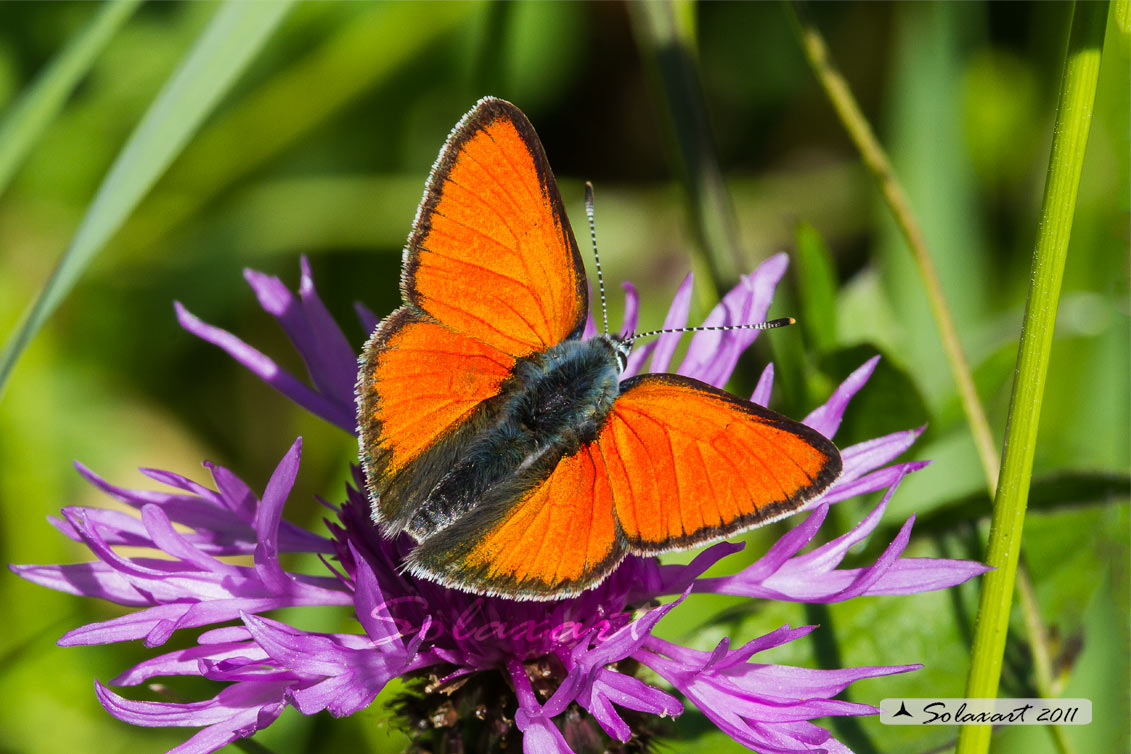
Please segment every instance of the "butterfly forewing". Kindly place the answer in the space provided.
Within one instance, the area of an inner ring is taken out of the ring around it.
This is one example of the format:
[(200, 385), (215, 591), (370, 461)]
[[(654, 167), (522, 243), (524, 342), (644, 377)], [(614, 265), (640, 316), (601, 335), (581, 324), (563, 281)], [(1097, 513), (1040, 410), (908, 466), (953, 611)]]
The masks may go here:
[(527, 118), (512, 104), (490, 98), (482, 100), (454, 129), (434, 167), (404, 256), (403, 291), (406, 300), (455, 330), (469, 334), (511, 355), (522, 356), (551, 346), (580, 331), (588, 310), (588, 296), (581, 257), (541, 144)]
[(541, 144), (525, 116), (511, 104), (487, 97), (463, 118), (450, 135), (431, 173), (404, 256), (402, 290), (407, 305), (383, 321), (366, 346), (358, 386), (361, 451), (376, 516), (390, 532), (400, 530), (488, 418), (484, 406), (511, 375), (515, 360), (554, 345), (581, 331), (588, 306), (584, 268)]
[(448, 441), (482, 409), (487, 401), (498, 394), (513, 368), (514, 358), (474, 338), (448, 328), (405, 306), (385, 319), (371, 337), (364, 350), (358, 388), (361, 453), (372, 498), (384, 523), (400, 522), (412, 512), (403, 510), (419, 493), (427, 493), (428, 480), (448, 468), (439, 456), (455, 456), (459, 450)]

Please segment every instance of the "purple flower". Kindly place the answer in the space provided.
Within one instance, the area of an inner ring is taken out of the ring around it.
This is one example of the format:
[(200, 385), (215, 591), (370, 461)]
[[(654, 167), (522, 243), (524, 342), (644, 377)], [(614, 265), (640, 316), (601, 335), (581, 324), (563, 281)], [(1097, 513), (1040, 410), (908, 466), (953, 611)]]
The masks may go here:
[[(96, 682), (97, 697), (112, 715), (135, 725), (200, 728), (173, 752), (210, 752), (268, 726), (288, 704), (304, 714), (350, 715), (368, 706), (392, 678), (406, 678), (413, 692), (397, 701), (397, 710), (420, 736), (458, 740), (469, 751), (490, 750), (504, 743), (527, 752), (572, 752), (613, 740), (646, 742), (653, 733), (652, 717), (678, 717), (688, 699), (732, 739), (761, 752), (848, 751), (810, 720), (824, 716), (874, 714), (877, 708), (833, 699), (854, 680), (914, 670), (916, 665), (817, 670), (758, 663), (756, 654), (806, 635), (816, 627), (780, 627), (734, 650), (725, 639), (710, 652), (680, 647), (651, 633), (665, 615), (703, 591), (798, 602), (833, 602), (863, 595), (909, 594), (957, 585), (987, 570), (975, 562), (901, 557), (911, 532), (911, 519), (870, 567), (838, 568), (848, 549), (872, 533), (903, 476), (925, 465), (920, 462), (893, 463), (915, 440), (920, 430), (907, 430), (846, 447), (842, 477), (810, 507), (812, 512), (752, 564), (729, 576), (703, 577), (705, 570), (744, 546), (725, 542), (705, 549), (688, 565), (661, 565), (656, 558), (631, 556), (599, 587), (557, 602), (519, 602), (471, 595), (402, 573), (401, 562), (414, 543), (405, 535), (387, 541), (373, 525), (357, 467), (324, 537), (282, 521), (282, 511), (299, 469), (301, 440), (286, 451), (260, 496), (228, 469), (210, 464), (211, 489), (170, 472), (142, 470), (169, 488), (167, 492), (138, 491), (112, 485), (79, 464), (79, 473), (108, 495), (138, 510), (139, 515), (85, 507), (65, 508), (52, 525), (89, 548), (97, 560), (74, 565), (12, 566), (18, 574), (41, 585), (136, 608), (127, 615), (68, 631), (60, 645), (94, 644), (141, 639), (149, 648), (162, 646), (177, 630), (204, 628), (193, 646), (152, 657), (111, 680), (117, 686), (138, 685), (158, 676), (197, 675), (224, 684), (214, 698), (189, 704), (129, 700)], [(250, 271), (245, 275), (263, 307), (278, 319), (306, 363), (310, 382), (301, 381), (234, 335), (201, 322), (177, 303), (177, 317), (188, 331), (222, 348), (283, 394), (331, 423), (353, 432), (356, 355), (315, 291), (305, 258), (297, 297), (276, 278)], [(701, 332), (694, 336), (677, 371), (721, 387), (758, 331)], [(762, 320), (788, 260), (778, 254), (742, 280), (704, 321), (709, 325)], [(311, 633), (267, 617), (273, 609), (300, 605), (355, 610), (357, 633)], [(884, 499), (853, 530), (805, 553), (834, 502), (884, 489)], [(875, 366), (875, 358), (859, 368), (805, 422), (829, 437), (835, 435), (849, 400), (865, 385)], [(669, 369), (679, 335), (665, 335), (633, 351), (626, 374)], [(279, 552), (317, 553), (328, 570), (319, 576), (286, 572), (279, 563)], [(686, 325), (691, 277), (679, 289), (663, 326)], [(626, 330), (636, 326), (637, 291), (626, 284)], [(774, 372), (767, 366), (752, 399), (768, 403)], [(642, 665), (671, 685), (660, 689), (634, 675)], [(118, 554), (116, 546), (150, 550), (155, 557)], [(359, 305), (361, 323), (372, 329), (377, 317)], [(250, 557), (250, 566), (219, 559), (235, 555)]]

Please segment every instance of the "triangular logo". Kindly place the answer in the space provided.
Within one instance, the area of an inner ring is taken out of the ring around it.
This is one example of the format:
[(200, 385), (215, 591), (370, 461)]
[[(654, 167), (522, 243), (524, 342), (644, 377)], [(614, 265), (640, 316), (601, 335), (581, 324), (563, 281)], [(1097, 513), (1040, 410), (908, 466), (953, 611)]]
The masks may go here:
[(905, 702), (901, 701), (900, 709), (892, 717), (898, 717), (903, 716), (912, 717), (912, 714), (908, 711), (906, 707)]

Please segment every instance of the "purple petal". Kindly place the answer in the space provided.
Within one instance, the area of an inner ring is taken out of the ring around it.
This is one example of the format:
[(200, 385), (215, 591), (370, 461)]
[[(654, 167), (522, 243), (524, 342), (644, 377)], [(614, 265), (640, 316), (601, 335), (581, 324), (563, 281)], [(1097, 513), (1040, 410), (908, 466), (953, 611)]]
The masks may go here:
[(925, 427), (899, 432), (876, 438), (842, 449), (841, 453), (843, 464), (841, 480), (854, 479), (866, 472), (877, 468), (893, 460), (909, 448), (924, 431)]
[(363, 329), (367, 334), (371, 333), (376, 329), (380, 322), (380, 320), (375, 313), (363, 304), (359, 302), (354, 302), (354, 308)]
[(166, 470), (143, 467), (138, 470), (144, 475), (154, 480), (204, 499), (215, 504), (219, 504), (220, 500), (216, 492), (180, 474)]
[[(726, 656), (725, 638), (714, 651), (708, 652), (684, 647), (650, 635), (644, 645), (647, 651), (662, 655), (697, 672), (707, 667), (712, 663), (718, 663)], [(749, 642), (731, 653), (742, 655), (742, 662), (757, 653), (778, 647), (810, 634), (817, 626), (802, 626), (795, 628), (785, 625)], [(725, 650), (719, 653), (720, 646)]]
[(827, 602), (841, 601), (865, 594), (876, 594), (886, 590), (901, 594), (918, 585), (925, 589), (940, 588), (962, 582), (983, 571), (983, 565), (939, 560), (935, 569), (924, 563), (906, 569), (896, 567), (909, 539), (913, 518), (905, 523), (898, 535), (879, 558), (868, 568), (835, 570), (850, 549), (869, 535), (877, 526), (890, 499), (907, 469), (893, 466), (898, 472), (892, 480), (883, 500), (855, 527), (847, 533), (802, 555), (796, 554), (814, 537), (828, 510), (828, 503), (821, 504), (806, 521), (780, 538), (765, 556), (733, 576), (717, 578), (700, 578), (693, 583), (693, 591), (730, 594), (788, 601)]
[[(686, 327), (693, 287), (693, 274), (689, 272), (678, 288), (661, 329), (668, 330), (680, 329)], [(649, 368), (651, 372), (664, 372), (668, 370), (672, 358), (683, 333), (665, 333), (658, 336), (655, 341), (656, 345)]]
[(821, 496), (816, 500), (814, 504), (831, 504), (872, 492), (889, 488), (896, 482), (908, 474), (917, 471), (930, 465), (930, 461), (916, 461), (883, 468), (877, 471), (866, 474), (855, 479), (839, 479)]
[(881, 357), (875, 356), (849, 375), (834, 392), (827, 402), (810, 413), (802, 422), (830, 439), (834, 437), (839, 427), (850, 399), (867, 383)]
[(865, 540), (877, 526), (899, 481), (898, 479), (889, 489), (885, 496), (861, 522), (846, 533), (802, 555), (793, 558), (791, 567), (811, 569), (815, 571), (828, 571), (840, 564), (850, 548), (854, 545)]
[(898, 534), (872, 566), (851, 573), (851, 583), (838, 590), (831, 579), (817, 577), (835, 572), (806, 570), (801, 563), (795, 568), (788, 564), (763, 582), (765, 588), (771, 591), (777, 599), (796, 601), (823, 602), (838, 602), (862, 595), (892, 567), (907, 545), (914, 520), (913, 516), (904, 525)]
[(345, 406), (312, 390), (292, 375), (280, 369), (276, 363), (267, 356), (226, 331), (206, 324), (187, 311), (179, 302), (174, 302), (178, 320), (184, 329), (200, 338), (221, 348), (247, 369), (281, 393), (312, 413), (352, 433), (356, 432), (356, 419), (351, 405)]
[(761, 374), (750, 401), (762, 406), (768, 406), (771, 397), (774, 375), (774, 367), (772, 363), (768, 363)]
[(146, 504), (158, 505), (172, 521), (190, 526), (195, 529), (216, 532), (223, 532), (233, 529), (239, 530), (239, 520), (229, 511), (220, 505), (211, 503), (194, 496), (171, 494), (167, 492), (147, 490), (132, 490), (112, 485), (80, 463), (76, 462), (75, 467), (84, 478), (94, 486), (107, 495), (139, 510)]
[(315, 386), (320, 393), (343, 405), (352, 403), (354, 378), (356, 374), (356, 355), (314, 291), (308, 261), (304, 256), (301, 261), (302, 275), (299, 300), (295, 298), (290, 291), (278, 278), (248, 269), (244, 271), (245, 278), (256, 294), (261, 306), (276, 318), (299, 353)]
[[(260, 502), (248, 486), (232, 472), (224, 467), (206, 461), (205, 466), (211, 472), (223, 505), (233, 511), (240, 519), (249, 525), (249, 538), (255, 540), (254, 526)], [(333, 543), (327, 538), (316, 534), (286, 521), (280, 521), (279, 535), (279, 550), (290, 552), (305, 552), (330, 554), (334, 552)]]
[(307, 686), (291, 691), (289, 699), (299, 711), (306, 715), (311, 715), (327, 709), (334, 717), (344, 717), (370, 705), (380, 689), (368, 693), (366, 686), (358, 683), (352, 674), (343, 674), (329, 677)]
[(261, 307), (270, 314), (284, 321), (283, 325), (285, 330), (298, 329), (296, 320), (297, 316), (294, 307), (294, 298), (290, 291), (277, 277), (268, 275), (257, 271), (245, 268), (244, 273), (245, 279), (255, 294)]
[(404, 650), (401, 633), (389, 609), (374, 572), (368, 561), (357, 551), (352, 542), (348, 542), (349, 548), (357, 565), (355, 598), (357, 618), (371, 640), (379, 647), (389, 646), (394, 650)]
[(127, 558), (120, 555), (108, 545), (96, 523), (97, 519), (89, 516), (85, 508), (66, 508), (62, 512), (81, 540), (97, 558), (113, 567), (127, 577), (150, 578), (160, 578), (166, 576), (172, 570), (183, 570), (178, 563), (168, 561), (156, 563)]
[[(789, 531), (775, 542), (763, 557), (733, 576), (723, 578), (743, 582), (760, 582), (777, 572), (785, 563), (811, 541), (825, 520), (828, 510), (828, 506), (821, 506), (816, 509), (799, 525)], [(701, 579), (695, 586), (695, 591), (702, 591), (709, 584), (718, 583), (711, 579)]]
[(158, 605), (156, 606), (106, 621), (93, 623), (73, 629), (62, 636), (57, 643), (61, 646), (73, 646), (109, 643), (146, 638), (155, 628), (163, 624), (171, 624), (182, 616), (187, 611), (187, 605)]
[(340, 674), (347, 664), (344, 656), (349, 650), (337, 645), (325, 635), (306, 633), (279, 622), (245, 613), (240, 616), (256, 643), (277, 663), (294, 671), (315, 676), (334, 676)]
[[(651, 631), (658, 621), (686, 598), (689, 591), (685, 591), (678, 599), (653, 609), (619, 629), (591, 649), (587, 639), (575, 646), (570, 653), (568, 675), (541, 710), (547, 717), (553, 717), (563, 712), (569, 703), (575, 699), (591, 699), (597, 691), (593, 688), (601, 668), (624, 659), (639, 649), (649, 639)], [(614, 718), (610, 716), (604, 721), (619, 730)]]
[(197, 637), (198, 644), (210, 644), (229, 643), (241, 641), (246, 641), (251, 639), (250, 632), (243, 626), (230, 626), (209, 630), (204, 632)]
[(801, 699), (816, 697), (830, 698), (841, 692), (853, 682), (863, 679), (914, 671), (920, 669), (923, 665), (881, 666), (869, 666), (834, 669), (816, 669), (778, 665), (742, 664), (733, 669), (727, 676), (742, 686), (748, 688), (758, 687), (766, 690), (787, 689), (789, 695)]
[[(207, 463), (206, 467), (212, 471), (220, 493), (199, 487), (201, 495), (189, 496), (151, 490), (132, 490), (112, 485), (78, 462), (74, 466), (86, 480), (106, 494), (139, 510), (146, 505), (157, 505), (169, 520), (194, 528), (193, 532), (179, 532), (186, 542), (203, 552), (212, 555), (252, 554), (256, 534), (252, 527), (258, 502), (244, 483), (224, 468)], [(120, 511), (87, 508), (85, 514), (88, 519), (97, 523), (106, 542), (111, 545), (154, 546), (141, 521)], [(290, 552), (333, 552), (333, 545), (328, 539), (284, 521), (279, 536), (280, 549)], [(147, 476), (184, 488), (179, 476), (147, 470)], [(78, 534), (67, 521), (52, 520), (53, 524), (71, 539), (78, 539)]]
[(627, 657), (638, 649), (649, 637), (653, 628), (661, 619), (685, 600), (690, 591), (685, 591), (681, 596), (671, 602), (649, 610), (635, 620), (619, 629), (602, 642), (588, 651), (584, 651), (584, 644), (579, 644), (574, 650), (573, 660), (577, 665), (590, 670), (617, 662)]
[(150, 504), (142, 508), (142, 522), (152, 539), (153, 546), (176, 558), (201, 570), (234, 575), (239, 575), (239, 568), (221, 561), (202, 552), (187, 541), (185, 537), (174, 529), (169, 519), (159, 506)]
[(974, 577), (993, 569), (989, 566), (972, 561), (944, 559), (912, 558), (901, 558), (863, 593), (869, 595), (896, 595), (913, 594), (947, 588), (963, 583)]
[(633, 347), (629, 354), (626, 365), (619, 378), (621, 382), (637, 374), (643, 366), (644, 363), (657, 347), (657, 341), (651, 341), (641, 345), (633, 344)]
[(506, 665), (514, 687), (519, 706), (514, 718), (517, 727), (523, 734), (523, 754), (574, 754), (557, 727), (538, 703), (523, 664), (515, 659), (507, 659)]
[(660, 580), (659, 584), (645, 584), (639, 593), (630, 597), (630, 601), (643, 600), (648, 595), (682, 593), (719, 560), (741, 551), (745, 548), (745, 543), (720, 542), (703, 550), (688, 565), (663, 565), (659, 567)]
[(234, 657), (244, 657), (261, 662), (267, 658), (267, 653), (253, 643), (245, 641), (217, 644), (207, 644), (178, 650), (143, 661), (118, 676), (111, 682), (115, 685), (136, 685), (156, 676), (199, 675), (200, 661), (206, 659), (215, 662)]
[[(152, 539), (142, 523), (137, 517), (118, 510), (94, 508), (84, 508), (88, 519), (95, 522), (101, 531), (106, 542), (111, 545), (121, 545), (137, 547), (153, 547)], [(48, 521), (63, 534), (74, 541), (81, 541), (81, 536), (68, 519), (48, 516)]]
[(683, 712), (683, 704), (670, 694), (650, 686), (637, 678), (606, 668), (598, 668), (592, 683), (578, 699), (579, 704), (591, 713), (606, 732), (612, 737), (621, 741), (628, 741), (632, 734), (632, 730), (616, 711), (613, 705), (663, 717), (677, 717)]
[(278, 532), (283, 507), (296, 479), (301, 457), (302, 439), (297, 438), (275, 469), (268, 483), (259, 507), (255, 527), (258, 541), (254, 553), (255, 570), (265, 585), (274, 593), (281, 594), (289, 590), (292, 583), (290, 578), (285, 574), (278, 560)]
[(279, 597), (208, 599), (200, 602), (162, 604), (105, 621), (88, 624), (67, 632), (57, 643), (61, 646), (99, 644), (141, 639), (151, 648), (164, 643), (175, 630), (226, 622), (238, 618), (241, 612), (252, 614), (289, 607), (309, 605), (351, 604), (347, 593), (320, 590), (317, 594), (288, 595)]
[(314, 338), (316, 361), (320, 369), (311, 375), (321, 392), (330, 395), (343, 404), (352, 406), (354, 402), (354, 391), (357, 375), (357, 354), (346, 338), (318, 295), (315, 288), (308, 258), (304, 255), (300, 258), (301, 274), (299, 293), (306, 322)]
[(20, 577), (39, 585), (74, 595), (95, 597), (124, 605), (139, 607), (151, 604), (148, 597), (138, 592), (122, 575), (101, 561), (66, 565), (9, 565), (10, 569)]
[(291, 671), (280, 667), (259, 649), (253, 654), (246, 656), (235, 656), (214, 661), (203, 657), (199, 663), (198, 672), (201, 677), (209, 680), (227, 682), (259, 681), (290, 681), (302, 683), (309, 682), (307, 678)]
[(809, 719), (830, 715), (873, 714), (875, 707), (828, 699), (854, 680), (913, 669), (918, 666), (883, 667), (825, 671), (769, 666), (748, 662), (755, 653), (795, 640), (814, 628), (791, 629), (783, 627), (736, 650), (730, 650), (726, 638), (710, 653), (689, 649), (652, 637), (634, 657), (663, 677), (698, 706), (703, 713), (725, 733), (746, 746), (765, 752), (792, 752), (812, 751), (831, 739), (829, 732), (810, 724)]
[(637, 290), (632, 283), (626, 281), (621, 284), (625, 295), (625, 304), (622, 328), (620, 331), (620, 337), (625, 338), (634, 333), (638, 324), (639, 296)]
[[(407, 650), (387, 646), (375, 646), (367, 637), (348, 634), (319, 634), (304, 632), (276, 621), (245, 614), (240, 616), (256, 641), (276, 663), (296, 673), (323, 678), (289, 692), (290, 700), (306, 715), (326, 709), (336, 716), (349, 715), (369, 705), (389, 680), (407, 669), (420, 644), (419, 640), (412, 642)], [(420, 667), (432, 661), (413, 666)]]
[(271, 724), (283, 709), (285, 682), (249, 682), (234, 684), (225, 688), (213, 699), (203, 702), (184, 704), (160, 702), (134, 701), (123, 698), (96, 682), (96, 694), (100, 702), (114, 717), (131, 724), (150, 727), (181, 726), (207, 726), (183, 744), (172, 749), (168, 754), (205, 754), (212, 752), (237, 739), (245, 737)]
[(523, 732), (523, 754), (574, 754), (557, 727), (549, 720), (539, 715), (533, 715), (524, 709), (519, 709), (514, 717), (519, 730)]
[(203, 465), (210, 473), (218, 491), (221, 503), (235, 514), (242, 520), (250, 524), (254, 522), (255, 513), (258, 506), (258, 500), (248, 485), (241, 480), (238, 476), (225, 467), (205, 461)]
[[(704, 321), (702, 326), (709, 327), (755, 323), (764, 320), (772, 300), (774, 291), (788, 265), (788, 257), (784, 253), (768, 258), (750, 275), (744, 276), (737, 287), (725, 295)], [(716, 387), (723, 387), (731, 375), (742, 352), (754, 342), (760, 331), (747, 329), (741, 330), (709, 331), (695, 333), (677, 373), (696, 378)]]
[(590, 310), (587, 315), (585, 327), (583, 329), (581, 336), (582, 341), (592, 338), (598, 333), (598, 329), (594, 317), (592, 310)]

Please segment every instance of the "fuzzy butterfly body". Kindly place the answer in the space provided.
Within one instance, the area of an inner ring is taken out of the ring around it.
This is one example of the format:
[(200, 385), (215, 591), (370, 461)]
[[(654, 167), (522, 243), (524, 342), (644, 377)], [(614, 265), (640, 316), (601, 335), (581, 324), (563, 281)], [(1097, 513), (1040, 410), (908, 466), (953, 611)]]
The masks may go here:
[(383, 320), (365, 345), (358, 384), (360, 447), (374, 519), (388, 535), (407, 531), (418, 543), (405, 564), (417, 575), (472, 592), (523, 599), (558, 599), (597, 585), (628, 553), (649, 554), (705, 543), (788, 515), (825, 490), (840, 472), (841, 460), (834, 444), (810, 428), (688, 377), (648, 374), (619, 381), (631, 344), (606, 335), (580, 340), (588, 311), (588, 289), (578, 248), (540, 141), (525, 116), (510, 103), (485, 97), (455, 126), (434, 166), (404, 254), (402, 281), (403, 306)]

